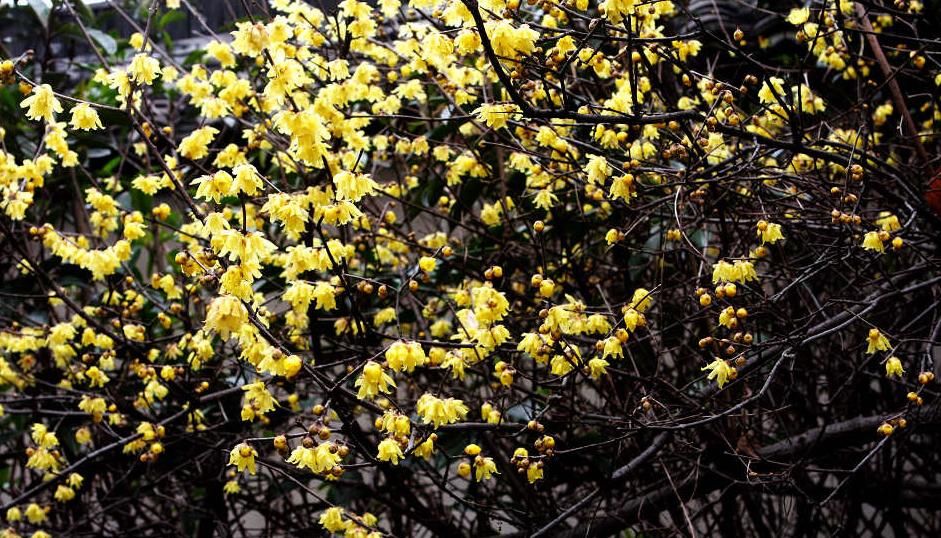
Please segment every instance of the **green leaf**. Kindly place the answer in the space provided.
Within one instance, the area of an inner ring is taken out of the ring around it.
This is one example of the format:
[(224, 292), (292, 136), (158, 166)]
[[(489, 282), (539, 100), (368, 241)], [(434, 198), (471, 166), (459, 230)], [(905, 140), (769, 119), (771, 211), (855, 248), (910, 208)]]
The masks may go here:
[(95, 17), (93, 11), (86, 5), (84, 1), (80, 0), (72, 0), (74, 6), (83, 18), (86, 24), (95, 24)]
[(170, 24), (177, 22), (184, 21), (186, 18), (186, 14), (180, 11), (175, 10), (169, 11), (160, 17), (157, 22), (157, 30), (163, 30)]
[(109, 175), (115, 170), (120, 163), (122, 159), (120, 156), (116, 156), (106, 163), (101, 167), (102, 177)]
[(29, 5), (44, 29), (48, 30), (48, 26), (51, 7), (51, 0), (29, 0)]
[(99, 45), (103, 48), (107, 55), (113, 55), (117, 50), (117, 42), (112, 36), (102, 31), (88, 27), (87, 31), (90, 37)]

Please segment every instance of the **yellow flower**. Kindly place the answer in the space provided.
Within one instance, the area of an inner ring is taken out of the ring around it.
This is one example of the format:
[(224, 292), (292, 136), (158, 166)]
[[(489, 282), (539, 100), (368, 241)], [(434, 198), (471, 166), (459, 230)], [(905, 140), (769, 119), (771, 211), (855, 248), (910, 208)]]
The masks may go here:
[(236, 24), (237, 30), (232, 32), (234, 39), (231, 43), (232, 48), (239, 54), (250, 57), (258, 57), (263, 49), (268, 45), (269, 37), (266, 27), (262, 23), (240, 22)]
[(443, 424), (450, 424), (456, 422), (465, 418), (468, 412), (468, 408), (462, 401), (451, 398), (441, 399), (436, 397), (429, 393), (425, 393), (418, 400), (416, 404), (416, 411), (422, 419), (424, 424), (433, 424), (436, 429)]
[[(153, 195), (165, 186), (163, 180), (161, 177), (154, 175), (143, 175), (132, 180), (132, 187), (148, 195)], [(165, 211), (169, 214), (170, 207), (167, 205), (165, 210), (160, 210), (155, 209), (154, 215), (157, 216), (161, 211)]]
[(241, 164), (233, 168), (234, 178), (231, 190), (232, 194), (244, 193), (249, 196), (255, 196), (259, 191), (263, 189), (263, 184), (262, 179), (255, 167), (249, 164)]
[(610, 364), (605, 359), (595, 357), (588, 361), (588, 365), (590, 370), (590, 374), (592, 378), (597, 379), (602, 376), (607, 374), (606, 367)]
[(28, 521), (33, 524), (37, 524), (43, 522), (46, 518), (46, 514), (47, 510), (44, 509), (36, 503), (32, 503), (27, 506), (25, 513)]
[(539, 293), (542, 297), (549, 298), (555, 293), (556, 289), (555, 283), (550, 279), (544, 279), (539, 285)]
[(385, 357), (388, 364), (391, 369), (410, 373), (414, 370), (416, 366), (423, 366), (427, 361), (427, 357), (420, 343), (416, 342), (407, 343), (402, 341), (397, 341), (388, 348), (385, 353)]
[(70, 501), (74, 498), (76, 494), (74, 489), (63, 484), (59, 484), (54, 494), (54, 498), (59, 502), (66, 502)]
[(129, 340), (133, 341), (140, 342), (144, 340), (146, 336), (144, 327), (140, 325), (133, 324), (123, 325), (122, 329), (124, 336)]
[(208, 308), (206, 318), (204, 324), (206, 328), (215, 331), (224, 339), (229, 339), (231, 333), (238, 333), (248, 321), (248, 314), (247, 310), (240, 300), (236, 297), (231, 295), (224, 295), (214, 299)]
[(364, 196), (373, 194), (378, 186), (374, 180), (367, 174), (356, 174), (346, 171), (341, 171), (333, 177), (333, 182), (336, 189), (336, 198), (340, 201), (359, 202)]
[(634, 178), (632, 174), (625, 174), (613, 180), (609, 190), (609, 196), (616, 199), (620, 199), (627, 203), (633, 198), (637, 196), (636, 190), (634, 184)]
[(256, 474), (256, 467), (255, 458), (258, 454), (257, 451), (246, 443), (240, 443), (231, 450), (228, 465), (236, 465), (239, 472), (243, 472), (246, 468), (252, 475)]
[(726, 282), (732, 282), (747, 283), (748, 281), (758, 279), (757, 274), (751, 261), (745, 260), (737, 260), (732, 263), (722, 260), (713, 265), (713, 274), (712, 279), (713, 283)]
[(490, 479), (494, 473), (499, 474), (496, 470), (496, 465), (494, 461), (491, 457), (485, 457), (478, 455), (475, 459), (474, 463), (475, 469), (475, 479), (479, 482)]
[(490, 21), (485, 24), (485, 29), (497, 56), (503, 59), (516, 59), (521, 55), (528, 55), (533, 53), (536, 41), (540, 34), (525, 24), (516, 29), (508, 20), (502, 19), (496, 21)]
[(886, 376), (889, 377), (895, 376), (896, 377), (900, 377), (904, 374), (904, 370), (901, 362), (898, 357), (892, 356), (887, 360), (885, 364)]
[(514, 104), (500, 103), (494, 104), (486, 103), (478, 107), (474, 112), (478, 120), (483, 122), (489, 127), (496, 129), (506, 128), (509, 121), (521, 119), (522, 115), (518, 106)]
[(339, 507), (331, 507), (324, 511), (319, 518), (319, 522), (322, 527), (329, 532), (334, 533), (339, 533), (346, 530), (349, 527), (353, 525), (353, 521), (347, 521), (343, 519), (344, 509)]
[(398, 442), (391, 438), (385, 438), (378, 444), (378, 449), (377, 460), (390, 462), (394, 465), (398, 465), (399, 461), (405, 457)]
[(218, 61), (223, 68), (234, 67), (236, 63), (236, 59), (231, 49), (228, 44), (220, 42), (217, 40), (211, 40), (206, 46), (206, 53)]
[(91, 442), (92, 436), (91, 430), (86, 427), (82, 427), (77, 430), (76, 431), (74, 436), (77, 443), (83, 445)]
[(104, 398), (92, 398), (87, 395), (83, 395), (81, 400), (78, 406), (80, 410), (87, 413), (92, 416), (95, 422), (100, 422), (107, 408), (107, 403)]
[(431, 456), (434, 454), (435, 448), (434, 444), (437, 439), (437, 434), (433, 433), (427, 437), (428, 438), (414, 448), (413, 453), (415, 456), (420, 457), (426, 460), (430, 460)]
[(639, 326), (644, 326), (646, 322), (645, 316), (633, 308), (627, 308), (623, 317), (626, 329), (632, 332)]
[(619, 231), (615, 228), (610, 228), (606, 233), (605, 238), (607, 245), (611, 245), (619, 241), (620, 235)]
[(778, 104), (778, 99), (783, 99), (784, 93), (784, 80), (778, 77), (771, 77), (766, 81), (764, 82), (758, 94), (760, 103), (765, 104)]
[(72, 108), (70, 124), (74, 129), (87, 130), (94, 130), (103, 128), (100, 119), (96, 110), (86, 103), (81, 103)]
[(803, 25), (805, 23), (809, 20), (810, 10), (807, 6), (802, 8), (793, 8), (789, 13), (786, 19), (790, 24), (797, 26)]
[(110, 381), (109, 377), (96, 366), (92, 366), (85, 371), (85, 377), (89, 379), (89, 387), (102, 387)]
[(313, 448), (306, 448), (302, 445), (295, 448), (286, 462), (296, 464), (300, 469), (307, 468), (316, 473), (324, 473), (331, 470), (341, 461), (341, 457), (332, 443), (322, 443)]
[(527, 479), (531, 484), (539, 480), (543, 479), (544, 475), (543, 468), (543, 464), (540, 460), (540, 462), (531, 463), (527, 470)]
[(735, 308), (731, 306), (724, 308), (720, 313), (718, 320), (719, 324), (729, 329), (734, 329), (737, 325), (737, 318)]
[(722, 359), (716, 358), (713, 362), (702, 368), (702, 371), (708, 371), (710, 372), (707, 377), (708, 380), (716, 379), (717, 384), (720, 389), (727, 383), (729, 379), (734, 379), (736, 372), (735, 368), (731, 367), (728, 362)]
[(605, 181), (612, 173), (612, 168), (607, 162), (605, 158), (597, 155), (589, 156), (588, 162), (585, 167), (585, 172), (587, 175), (587, 182), (592, 185), (599, 184), (603, 185)]
[(363, 368), (363, 372), (359, 378), (355, 381), (355, 386), (360, 388), (356, 397), (363, 399), (372, 399), (380, 393), (389, 393), (392, 387), (396, 386), (392, 378), (384, 372), (380, 364), (373, 361), (368, 361)]
[(137, 50), (142, 50), (145, 44), (145, 40), (144, 35), (138, 32), (134, 32), (128, 39), (128, 44), (133, 48)]
[(757, 234), (761, 239), (762, 243), (766, 243), (773, 244), (784, 239), (784, 237), (781, 231), (781, 225), (776, 223), (770, 223), (761, 219), (757, 224)]
[(437, 264), (437, 260), (433, 257), (426, 256), (422, 256), (419, 260), (418, 264), (420, 269), (426, 273), (431, 273), (435, 269)]
[(897, 216), (889, 212), (884, 211), (880, 213), (879, 218), (875, 221), (877, 225), (879, 225), (883, 231), (889, 232), (893, 232), (901, 229), (901, 225)]
[(160, 73), (160, 65), (158, 60), (144, 53), (138, 53), (132, 59), (128, 67), (128, 72), (132, 80), (145, 85), (151, 85)]
[(233, 178), (227, 171), (218, 171), (212, 175), (205, 175), (193, 180), (191, 184), (197, 185), (196, 197), (207, 200), (211, 200), (218, 204), (224, 197), (233, 195)]
[(47, 83), (33, 88), (32, 94), (23, 100), (20, 106), (23, 108), (28, 108), (26, 115), (29, 119), (36, 120), (43, 119), (47, 121), (53, 121), (55, 113), (61, 113), (63, 110), (61, 103), (57, 100), (51, 87)]
[(558, 197), (549, 189), (540, 189), (534, 198), (533, 202), (536, 207), (545, 211), (547, 211), (553, 207), (558, 201)]
[(254, 383), (246, 384), (241, 387), (245, 394), (244, 398), (246, 402), (242, 410), (242, 419), (248, 421), (252, 420), (258, 415), (263, 415), (275, 409), (275, 402), (274, 398), (268, 390), (263, 381), (259, 381)]
[(643, 313), (652, 305), (653, 299), (652, 293), (644, 288), (639, 288), (634, 291), (631, 301), (627, 307), (637, 310), (638, 312)]
[(890, 341), (883, 335), (879, 329), (873, 328), (868, 332), (867, 347), (866, 354), (872, 354), (878, 351), (887, 351), (890, 347)]
[(179, 153), (184, 157), (195, 160), (205, 157), (208, 153), (208, 146), (219, 132), (216, 128), (208, 126), (197, 129), (181, 140), (179, 147)]
[(621, 342), (616, 336), (611, 336), (604, 340), (602, 355), (603, 358), (614, 357), (623, 357), (623, 351)]
[(297, 375), (303, 366), (303, 360), (298, 355), (290, 355), (283, 360), (283, 375), (289, 379)]
[(867, 250), (875, 251), (880, 253), (884, 252), (885, 248), (884, 244), (879, 232), (875, 231), (871, 231), (866, 233), (863, 240), (862, 247)]

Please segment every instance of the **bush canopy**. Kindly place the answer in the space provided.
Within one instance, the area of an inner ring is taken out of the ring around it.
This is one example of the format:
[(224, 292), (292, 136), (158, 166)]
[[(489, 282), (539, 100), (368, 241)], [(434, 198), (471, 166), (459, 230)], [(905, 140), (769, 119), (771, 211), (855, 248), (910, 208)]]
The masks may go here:
[[(935, 355), (941, 329), (941, 178), (936, 179), (941, 61), (941, 5), (934, 1), (534, 0), (344, 0), (335, 6), (296, 0), (209, 2), (190, 0), (110, 2), (93, 10), (77, 1), (56, 0), (2, 8), (27, 41), (6, 42), (0, 72), (0, 514), (8, 522), (0, 537), (97, 536), (604, 536), (939, 535), (941, 465)], [(227, 14), (220, 27), (203, 14), (208, 8)], [(194, 32), (184, 39), (169, 30), (186, 22)]]

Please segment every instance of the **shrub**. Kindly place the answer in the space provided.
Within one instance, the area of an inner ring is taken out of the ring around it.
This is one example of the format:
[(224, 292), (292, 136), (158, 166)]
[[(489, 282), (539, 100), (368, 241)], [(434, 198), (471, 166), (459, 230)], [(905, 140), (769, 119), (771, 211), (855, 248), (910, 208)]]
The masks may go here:
[[(137, 32), (114, 36), (78, 2), (37, 10), (45, 45), (0, 64), (3, 140), (0, 160), (2, 467), (6, 535), (288, 535), (323, 532), (352, 536), (665, 534), (762, 535), (793, 532), (936, 533), (937, 425), (934, 354), (939, 332), (938, 185), (930, 182), (939, 99), (937, 13), (917, 2), (813, 1), (807, 7), (627, 1), (382, 0), (376, 5), (347, 0), (332, 8), (286, 0), (236, 5), (243, 17), (217, 33), (191, 0), (168, 0), (112, 11)], [(166, 29), (185, 14), (207, 39), (184, 59)]]

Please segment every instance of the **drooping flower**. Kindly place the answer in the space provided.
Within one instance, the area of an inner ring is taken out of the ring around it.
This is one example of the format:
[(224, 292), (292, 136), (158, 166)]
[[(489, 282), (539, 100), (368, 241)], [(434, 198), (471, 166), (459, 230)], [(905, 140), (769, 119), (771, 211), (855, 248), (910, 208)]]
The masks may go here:
[(391, 438), (384, 438), (379, 444), (377, 458), (381, 461), (385, 461), (390, 462), (394, 465), (398, 465), (399, 461), (405, 457), (398, 442)]
[(496, 469), (496, 465), (493, 459), (494, 458), (477, 455), (474, 462), (475, 478), (477, 482), (491, 479), (493, 474), (500, 474)]
[(29, 119), (36, 120), (43, 119), (47, 121), (53, 121), (55, 113), (61, 113), (63, 109), (61, 104), (55, 96), (51, 86), (47, 84), (43, 84), (33, 88), (31, 95), (25, 98), (21, 103), (21, 108), (28, 108), (26, 115)]
[(256, 474), (256, 467), (255, 458), (258, 454), (257, 451), (246, 443), (240, 443), (231, 450), (228, 465), (236, 465), (239, 473), (247, 469), (251, 475)]
[(96, 110), (86, 103), (81, 103), (72, 108), (70, 124), (74, 129), (87, 130), (94, 130), (103, 128), (98, 114)]
[(781, 225), (776, 223), (770, 223), (761, 219), (757, 224), (757, 234), (763, 243), (773, 244), (784, 239), (781, 229)]
[(634, 309), (643, 314), (653, 303), (653, 297), (651, 292), (644, 288), (639, 288), (634, 291), (629, 307)]
[(427, 357), (420, 343), (416, 342), (410, 342), (396, 341), (386, 350), (385, 357), (390, 368), (397, 371), (402, 371), (411, 373), (417, 366), (423, 366), (427, 361)]
[(501, 129), (507, 127), (510, 120), (518, 120), (522, 116), (519, 108), (516, 104), (500, 103), (494, 104), (488, 103), (480, 106), (474, 112), (478, 119), (493, 129)]
[(588, 364), (590, 372), (590, 374), (593, 379), (597, 379), (607, 374), (607, 370), (606, 369), (609, 364), (609, 362), (601, 358), (596, 357), (589, 360)]
[(460, 400), (452, 398), (440, 399), (429, 393), (426, 393), (418, 399), (416, 406), (416, 411), (422, 419), (424, 424), (433, 424), (436, 429), (443, 424), (451, 424), (466, 417), (468, 410), (467, 406)]
[(734, 379), (736, 372), (735, 368), (730, 366), (728, 362), (722, 359), (716, 358), (714, 361), (701, 369), (703, 371), (709, 371), (707, 378), (709, 380), (716, 379), (717, 384), (720, 389), (727, 383), (729, 379)]
[(790, 24), (797, 26), (803, 25), (805, 23), (809, 20), (810, 10), (807, 6), (802, 8), (793, 8), (789, 13), (786, 19)]
[(871, 328), (868, 334), (866, 354), (872, 354), (878, 351), (887, 351), (890, 347), (890, 341), (882, 334), (880, 330), (876, 328)]
[(344, 508), (338, 507), (331, 507), (324, 511), (319, 518), (319, 522), (322, 527), (329, 532), (334, 533), (340, 533), (341, 531), (345, 531), (352, 522), (343, 519)]
[(883, 231), (890, 232), (895, 232), (902, 228), (898, 216), (886, 211), (882, 211), (875, 222)]
[(875, 251), (881, 253), (885, 251), (885, 247), (879, 232), (875, 231), (871, 231), (866, 233), (863, 240), (862, 247), (867, 250)]
[(238, 298), (232, 295), (224, 295), (214, 299), (208, 308), (206, 318), (204, 323), (206, 328), (215, 331), (224, 339), (229, 339), (232, 333), (238, 333), (248, 321), (248, 313), (246, 308)]
[(363, 368), (363, 372), (359, 378), (355, 381), (355, 386), (359, 388), (357, 397), (361, 399), (371, 399), (375, 397), (380, 393), (389, 393), (392, 387), (396, 386), (394, 380), (387, 374), (383, 370), (380, 364), (373, 361), (368, 361)]
[(732, 263), (722, 260), (713, 265), (713, 275), (712, 277), (713, 283), (726, 282), (731, 282), (746, 283), (752, 280), (757, 280), (758, 276), (751, 261), (747, 260), (736, 260)]
[(147, 85), (151, 85), (160, 73), (160, 64), (158, 60), (145, 53), (138, 53), (132, 59), (128, 67), (128, 72), (131, 78), (137, 83)]
[(891, 356), (885, 363), (886, 377), (900, 377), (904, 374), (904, 370), (901, 362), (899, 358), (895, 356)]
[(434, 257), (426, 256), (422, 256), (419, 260), (418, 264), (420, 269), (424, 272), (429, 273), (433, 272), (437, 265), (437, 261)]

